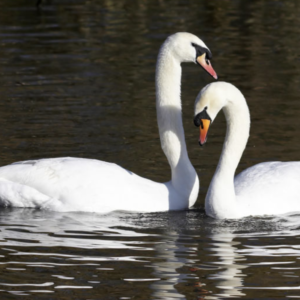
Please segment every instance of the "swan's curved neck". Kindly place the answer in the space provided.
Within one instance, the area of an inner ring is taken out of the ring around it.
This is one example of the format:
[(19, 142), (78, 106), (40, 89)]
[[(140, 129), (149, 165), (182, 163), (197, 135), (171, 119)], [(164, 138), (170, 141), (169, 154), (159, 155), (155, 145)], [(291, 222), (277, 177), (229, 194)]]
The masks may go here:
[(244, 99), (241, 101), (235, 101), (234, 103), (230, 103), (223, 108), (227, 124), (227, 130), (222, 152), (218, 165), (217, 169), (217, 173), (223, 174), (233, 179), (235, 172), (240, 160), (247, 143), (249, 135), (250, 125), (250, 116), (248, 108)]
[(226, 135), (220, 159), (217, 168), (210, 185), (205, 201), (206, 212), (215, 218), (221, 215), (230, 218), (234, 218), (238, 214), (236, 202), (236, 198), (234, 186), (234, 177), (236, 169), (246, 146), (249, 135), (250, 125), (250, 116), (248, 107), (245, 99), (241, 93), (230, 95), (231, 98), (223, 108), (223, 109), (227, 123), (227, 128)]
[[(156, 69), (156, 100), (157, 116), (161, 145), (170, 165), (172, 173), (172, 178), (171, 183), (177, 192), (191, 201), (195, 202), (198, 194), (199, 185), (197, 175), (189, 159), (187, 152), (183, 127), (182, 120), (181, 95), (181, 67), (180, 62), (172, 52), (168, 44), (163, 44), (159, 54)], [(189, 199), (191, 194), (191, 193), (196, 194), (193, 200)], [(186, 197), (187, 193), (189, 197)], [(191, 205), (194, 203), (188, 203)]]

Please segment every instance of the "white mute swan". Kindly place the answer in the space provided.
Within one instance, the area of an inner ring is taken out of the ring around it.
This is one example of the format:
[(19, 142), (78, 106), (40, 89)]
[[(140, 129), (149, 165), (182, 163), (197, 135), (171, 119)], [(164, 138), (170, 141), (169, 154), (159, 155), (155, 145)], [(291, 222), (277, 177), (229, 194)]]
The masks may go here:
[(250, 127), (250, 116), (248, 107), (245, 98), (237, 88), (231, 84), (223, 82), (218, 82), (210, 84), (203, 88), (196, 98), (195, 107), (195, 115), (194, 119), (195, 125), (200, 127), (200, 135), (199, 142), (201, 146), (206, 142), (207, 134), (210, 125), (213, 121), (220, 110), (223, 109), (227, 123), (227, 132), (220, 159), (206, 196), (205, 203), (205, 209), (207, 214), (212, 217), (218, 219), (231, 218), (239, 218), (247, 216), (268, 215), (275, 215), (293, 212), (300, 211), (300, 162), (266, 162), (255, 165), (245, 170), (234, 178), (235, 172), (248, 140)]
[(188, 62), (199, 63), (211, 76), (218, 78), (210, 63), (211, 53), (201, 39), (189, 33), (177, 33), (167, 38), (159, 51), (156, 73), (156, 100), (158, 123), (162, 149), (167, 157), (172, 170), (172, 180), (166, 183), (157, 183), (138, 176), (114, 164), (92, 159), (74, 158), (62, 158), (44, 159), (14, 163), (0, 168), (0, 205), (15, 207), (32, 207), (45, 208), (58, 211), (74, 211), (105, 212), (116, 210), (124, 210), (149, 212), (185, 209), (193, 205), (197, 198), (199, 187), (199, 181), (196, 173), (188, 157), (182, 124), (180, 91), (181, 79), (181, 62)]

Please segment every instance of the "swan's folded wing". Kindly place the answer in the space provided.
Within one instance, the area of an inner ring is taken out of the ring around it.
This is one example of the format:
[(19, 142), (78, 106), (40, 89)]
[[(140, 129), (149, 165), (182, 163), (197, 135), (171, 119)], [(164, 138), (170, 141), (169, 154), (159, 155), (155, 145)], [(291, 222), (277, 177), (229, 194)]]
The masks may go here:
[(236, 194), (238, 198), (238, 204), (245, 215), (268, 215), (272, 214), (276, 215), (291, 212), (300, 211), (300, 162), (265, 162), (253, 166), (247, 169), (235, 177), (235, 183), (234, 181)]
[[(65, 158), (42, 159), (35, 161), (26, 161), (12, 164), (0, 168), (0, 177), (11, 183), (8, 187), (4, 186), (2, 205), (24, 207), (38, 207), (58, 211), (85, 211), (105, 213), (114, 210), (151, 211), (163, 211), (169, 209), (169, 191), (165, 184), (157, 183), (139, 176), (115, 164), (96, 160), (79, 158)], [(32, 193), (27, 197), (22, 196), (25, 190)], [(0, 198), (2, 188), (0, 184)]]
[(39, 208), (43, 206), (47, 202), (52, 201), (51, 197), (45, 195), (35, 189), (28, 186), (17, 183), (1, 178), (0, 179), (0, 207), (22, 207)]

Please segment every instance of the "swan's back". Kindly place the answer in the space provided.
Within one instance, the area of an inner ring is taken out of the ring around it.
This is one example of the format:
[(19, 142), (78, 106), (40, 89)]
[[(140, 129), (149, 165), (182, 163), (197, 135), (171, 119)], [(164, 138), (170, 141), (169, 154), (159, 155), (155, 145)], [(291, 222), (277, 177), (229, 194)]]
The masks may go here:
[(245, 215), (281, 214), (293, 211), (300, 211), (300, 162), (265, 162), (253, 166), (247, 169), (236, 176), (234, 181), (237, 203), (241, 211)]
[[(168, 201), (168, 191), (165, 185), (141, 177), (115, 164), (93, 159), (75, 158), (68, 157), (25, 161), (16, 163), (6, 166), (0, 168), (0, 184), (4, 185), (10, 183), (15, 186), (19, 185), (32, 188), (42, 194), (48, 196), (52, 200), (39, 206), (62, 211), (92, 211), (105, 212), (117, 209), (120, 210), (128, 210), (146, 211), (151, 210), (155, 207), (159, 210), (167, 210), (169, 205)], [(8, 205), (14, 206), (14, 197)], [(162, 198), (166, 199), (166, 201), (157, 202)]]

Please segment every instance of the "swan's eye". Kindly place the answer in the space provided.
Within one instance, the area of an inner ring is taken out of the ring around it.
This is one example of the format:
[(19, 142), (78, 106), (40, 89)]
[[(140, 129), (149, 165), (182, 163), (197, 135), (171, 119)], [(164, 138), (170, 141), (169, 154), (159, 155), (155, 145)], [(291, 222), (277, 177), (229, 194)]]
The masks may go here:
[(209, 65), (209, 60), (206, 58), (205, 57), (206, 64)]

